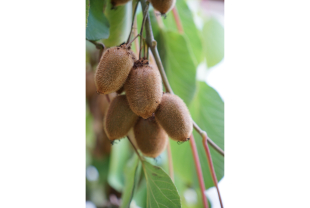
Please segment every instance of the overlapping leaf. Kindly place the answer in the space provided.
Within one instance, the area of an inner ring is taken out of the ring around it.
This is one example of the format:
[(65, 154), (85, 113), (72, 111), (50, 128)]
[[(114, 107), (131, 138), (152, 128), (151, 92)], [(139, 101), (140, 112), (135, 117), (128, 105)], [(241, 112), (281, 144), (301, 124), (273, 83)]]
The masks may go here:
[(202, 33), (203, 35), (203, 40), (205, 52), (206, 59), (207, 61), (207, 65), (209, 68), (216, 65), (217, 64), (223, 59), (224, 55), (224, 29), (220, 22), (216, 19), (217, 18), (211, 17), (204, 25)]
[(118, 5), (116, 9), (112, 9), (111, 1), (107, 1), (107, 5), (105, 9), (105, 14), (107, 17), (108, 21), (110, 25), (110, 35), (107, 39), (103, 40), (103, 43), (108, 47), (119, 45), (127, 40), (131, 28), (132, 14), (132, 6), (131, 1), (124, 5), (119, 6)]
[(181, 206), (181, 202), (180, 197), (175, 186), (170, 178), (160, 167), (154, 166), (149, 163), (145, 161), (143, 161), (143, 167), (146, 180), (147, 184), (147, 208), (157, 207), (159, 208), (163, 207), (176, 208), (180, 208)]
[(94, 40), (94, 41), (106, 38), (110, 37), (109, 36), (109, 29), (110, 25), (107, 18), (106, 17), (103, 12), (104, 2), (103, 0), (90, 0), (89, 14), (88, 15), (86, 30), (86, 39), (90, 40)]

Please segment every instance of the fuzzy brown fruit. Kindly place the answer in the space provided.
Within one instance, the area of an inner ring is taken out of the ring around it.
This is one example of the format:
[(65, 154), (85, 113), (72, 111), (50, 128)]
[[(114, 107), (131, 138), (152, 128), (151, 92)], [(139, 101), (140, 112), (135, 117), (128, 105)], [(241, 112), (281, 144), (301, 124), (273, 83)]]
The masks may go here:
[(121, 95), (116, 97), (115, 97), (109, 106), (104, 119), (104, 126), (106, 133), (111, 141), (122, 138), (123, 137), (127, 135), (129, 131), (135, 124), (138, 118), (138, 116), (132, 112), (132, 111), (129, 106), (128, 102), (125, 95)]
[(128, 48), (126, 44), (117, 47), (113, 47), (106, 50), (103, 54), (98, 65), (97, 70), (95, 76), (95, 82), (98, 92), (102, 94), (108, 94), (114, 92), (118, 90), (122, 87), (126, 80), (130, 71), (134, 64), (136, 58), (133, 52)]
[(162, 97), (162, 86), (161, 77), (159, 71), (149, 65), (147, 60), (140, 60), (136, 61), (129, 75), (124, 87), (126, 92), (126, 94), (131, 110), (138, 115), (145, 119), (150, 117), (155, 111), (161, 101)]
[(118, 6), (123, 5), (130, 1), (131, 0), (111, 0), (111, 3), (113, 7), (114, 7)]
[(193, 125), (191, 116), (187, 107), (183, 100), (177, 96), (172, 94), (167, 93), (163, 95), (162, 100), (158, 108), (155, 113), (155, 119), (167, 133), (171, 139), (178, 141), (187, 141), (192, 133)]
[(167, 144), (168, 140), (168, 135), (160, 125), (158, 125), (153, 115), (152, 117), (151, 117), (147, 119), (140, 118), (134, 127), (134, 131), (136, 142), (138, 147), (144, 155), (150, 157), (155, 158), (161, 154), (164, 150)]
[(176, 2), (176, 0), (151, 0), (150, 2), (152, 3), (153, 7), (163, 15), (164, 14), (165, 14), (171, 10), (174, 6)]

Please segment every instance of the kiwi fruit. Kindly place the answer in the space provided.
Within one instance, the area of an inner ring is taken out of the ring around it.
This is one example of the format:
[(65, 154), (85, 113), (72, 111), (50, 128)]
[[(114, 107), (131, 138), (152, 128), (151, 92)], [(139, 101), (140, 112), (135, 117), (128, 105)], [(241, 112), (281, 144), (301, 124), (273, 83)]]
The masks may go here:
[(115, 92), (113, 93), (108, 94), (110, 101), (110, 103), (107, 99), (106, 95), (99, 95), (97, 100), (100, 111), (102, 116), (105, 116), (105, 114), (111, 101), (118, 95)]
[(152, 4), (155, 10), (156, 9), (158, 11), (163, 15), (170, 11), (174, 6), (176, 2), (176, 0), (150, 0), (150, 1)]
[(130, 1), (131, 0), (111, 0), (112, 7), (116, 7), (117, 6), (123, 5)]
[(86, 97), (87, 99), (91, 99), (95, 94), (96, 96), (96, 88), (94, 76), (94, 72), (92, 71), (87, 71), (86, 74)]
[(111, 141), (122, 138), (123, 137), (127, 135), (129, 131), (135, 124), (138, 119), (138, 116), (134, 113), (132, 111), (129, 106), (128, 102), (125, 95), (120, 95), (116, 97), (115, 97), (110, 104), (104, 118), (104, 128), (108, 137)]
[(157, 109), (155, 113), (155, 119), (159, 124), (167, 133), (171, 139), (178, 141), (187, 141), (192, 133), (193, 127), (192, 119), (190, 115), (189, 111), (186, 105), (181, 98), (173, 94), (165, 93), (162, 98), (161, 102)]
[(97, 88), (97, 92), (103, 94), (108, 94), (114, 92), (118, 90), (122, 87), (126, 80), (130, 71), (133, 66), (136, 59), (135, 55), (131, 50), (125, 43), (121, 45), (116, 47), (112, 47), (106, 50), (103, 54), (97, 67), (97, 70), (95, 76), (95, 83)]
[(141, 117), (145, 119), (151, 116), (155, 111), (161, 101), (162, 97), (162, 88), (161, 77), (159, 71), (149, 65), (148, 61), (144, 59), (136, 61), (128, 77), (124, 87), (126, 92), (126, 94), (131, 110), (136, 114)]
[(134, 131), (136, 142), (138, 147), (145, 156), (155, 158), (161, 154), (164, 150), (166, 147), (168, 140), (168, 136), (167, 134), (161, 126), (157, 124), (157, 123), (154, 116), (144, 119), (140, 117), (135, 126), (134, 127)]

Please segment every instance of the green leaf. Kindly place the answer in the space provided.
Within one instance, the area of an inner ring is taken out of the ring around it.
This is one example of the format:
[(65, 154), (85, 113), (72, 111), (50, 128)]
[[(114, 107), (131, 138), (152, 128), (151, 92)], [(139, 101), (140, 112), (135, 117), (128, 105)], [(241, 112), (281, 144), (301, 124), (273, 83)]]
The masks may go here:
[(108, 1), (105, 9), (105, 13), (108, 19), (110, 26), (110, 34), (109, 38), (105, 37), (105, 41), (104, 39), (103, 42), (105, 46), (110, 47), (119, 45), (124, 42), (126, 42), (131, 29), (132, 13), (132, 6), (131, 1), (124, 5), (118, 6), (117, 5), (116, 9), (112, 9), (112, 6), (110, 1)]
[[(177, 0), (176, 5), (181, 22), (185, 35), (188, 39), (196, 61), (199, 63), (203, 61), (204, 57), (202, 45), (202, 36), (200, 32), (196, 26), (193, 15), (186, 2), (187, 1), (181, 0)], [(173, 16), (172, 12), (169, 12), (166, 19), (162, 19), (164, 24), (169, 30), (173, 29), (174, 31), (178, 31), (175, 20)]]
[(90, 4), (90, 0), (86, 0), (86, 27), (87, 25), (89, 13)]
[(168, 31), (164, 33), (165, 39), (165, 48), (166, 52), (165, 65), (165, 70), (170, 84), (174, 93), (178, 95), (187, 105), (189, 105), (194, 96), (195, 91), (196, 87), (196, 70), (197, 64), (195, 60), (192, 52), (189, 46), (189, 44), (185, 36), (173, 31)]
[(159, 167), (151, 165), (151, 164), (145, 161), (143, 161), (143, 167), (145, 176), (147, 183), (147, 208), (156, 207), (162, 207), (177, 208), (181, 207), (181, 202), (180, 197), (176, 188), (169, 176)]
[[(218, 146), (224, 150), (224, 102), (216, 91), (206, 83), (201, 81), (198, 84), (198, 91), (190, 107), (191, 116), (200, 127), (202, 129), (207, 132), (209, 138), (213, 140)], [(194, 130), (194, 135), (197, 147), (206, 187), (207, 188), (214, 186), (208, 165), (205, 151), (202, 144), (202, 140), (200, 135)], [(209, 145), (214, 167), (218, 181), (220, 181), (224, 175), (224, 157), (217, 152)]]
[(134, 193), (135, 187), (135, 181), (137, 181), (136, 174), (138, 168), (138, 164), (139, 160), (137, 155), (135, 154), (134, 154), (131, 160), (130, 159), (126, 165), (125, 171), (125, 186), (123, 192), (122, 199), (121, 208), (128, 208), (132, 199)]
[(86, 29), (86, 39), (89, 40), (94, 40), (94, 41), (109, 37), (109, 28), (110, 26), (108, 20), (105, 16), (103, 12), (104, 2), (103, 0), (90, 0), (90, 5), (88, 19), (88, 23)]
[(205, 52), (207, 63), (207, 65), (209, 68), (216, 65), (217, 64), (223, 59), (224, 55), (224, 29), (222, 25), (218, 21), (218, 20), (213, 17), (212, 17), (205, 23), (202, 31), (203, 37), (203, 41)]
[(126, 164), (130, 157), (131, 152), (130, 148), (130, 144), (126, 137), (125, 138), (120, 140), (121, 141), (116, 141), (113, 145), (111, 151), (111, 155), (109, 167), (108, 179), (108, 183), (116, 190), (120, 192), (122, 192), (122, 191), (124, 187), (124, 173), (123, 175), (124, 168)]
[(147, 205), (147, 188), (145, 179), (143, 178), (139, 186), (138, 187), (138, 188), (134, 195), (133, 200), (137, 206), (142, 207), (146, 207)]

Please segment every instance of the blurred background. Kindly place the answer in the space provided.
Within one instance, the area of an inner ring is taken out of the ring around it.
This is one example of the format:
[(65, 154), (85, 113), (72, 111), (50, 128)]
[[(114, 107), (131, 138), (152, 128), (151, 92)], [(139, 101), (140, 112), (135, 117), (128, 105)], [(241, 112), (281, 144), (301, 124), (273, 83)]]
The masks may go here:
[[(106, 101), (105, 96), (94, 93), (95, 89), (93, 78), (100, 56), (99, 52), (93, 44), (86, 41), (86, 152), (86, 208), (92, 208), (115, 207), (120, 207), (120, 201), (125, 182), (125, 168), (128, 161), (134, 153), (128, 141), (123, 139), (115, 144), (111, 145), (105, 134), (102, 123)], [(199, 82), (204, 83), (213, 88), (219, 95), (220, 99), (225, 100), (224, 75), (225, 71), (224, 48), (224, 1), (204, 0), (191, 0), (185, 1), (181, 0), (177, 0), (177, 7), (181, 20), (186, 19), (190, 15), (193, 22), (206, 49), (203, 56), (199, 57), (198, 51), (195, 47), (195, 39), (190, 32), (193, 28), (189, 28), (190, 22), (182, 21), (186, 39), (190, 46), (196, 59), (193, 65), (196, 67), (194, 75)], [(180, 167), (177, 166), (179, 162), (175, 162), (175, 183), (181, 197), (182, 207), (202, 207), (201, 197), (195, 179), (195, 171), (185, 171), (187, 174), (180, 173)], [(158, 41), (159, 52), (166, 70), (172, 65), (164, 59), (170, 60), (169, 55), (170, 51), (161, 46), (161, 42), (165, 45), (166, 37), (163, 31), (168, 29), (175, 30), (169, 27), (173, 19), (172, 12), (168, 13), (166, 19), (155, 14), (151, 6), (150, 11), (155, 39)], [(208, 198), (212, 208), (216, 208), (220, 207), (216, 190), (213, 186), (207, 166), (203, 162), (202, 166), (207, 189), (205, 192)], [(140, 186), (136, 191), (130, 207), (146, 207), (146, 193), (145, 180), (141, 179)], [(188, 150), (185, 144), (181, 145), (171, 144), (172, 148), (173, 160), (177, 161), (188, 154), (188, 161), (191, 162), (191, 154)], [(216, 174), (220, 181), (219, 185), (224, 205), (225, 203), (224, 162), (223, 158), (221, 161), (215, 164)], [(150, 158), (146, 159), (153, 164), (162, 167), (168, 174), (167, 154), (165, 150), (156, 160)], [(180, 97), (187, 103), (182, 91), (187, 86), (186, 84), (178, 86), (167, 71), (168, 78), (176, 95), (180, 91)], [(142, 18), (141, 8), (138, 8), (137, 21), (137, 27), (139, 30)], [(123, 7), (119, 11), (123, 9), (127, 11), (128, 16), (131, 16), (131, 1)], [(114, 40), (109, 40), (102, 40), (107, 46), (115, 44)], [(214, 160), (219, 160), (217, 153), (210, 151)], [(201, 140), (195, 133), (196, 143)], [(223, 140), (224, 132), (220, 132), (221, 138)], [(221, 148), (225, 148), (222, 140)], [(206, 160), (205, 156), (199, 160)], [(157, 28), (161, 23), (163, 27)], [(209, 135), (209, 130), (205, 129)], [(182, 152), (182, 156), (177, 152)], [(194, 89), (195, 93), (199, 90)], [(193, 167), (186, 167), (190, 169)]]

